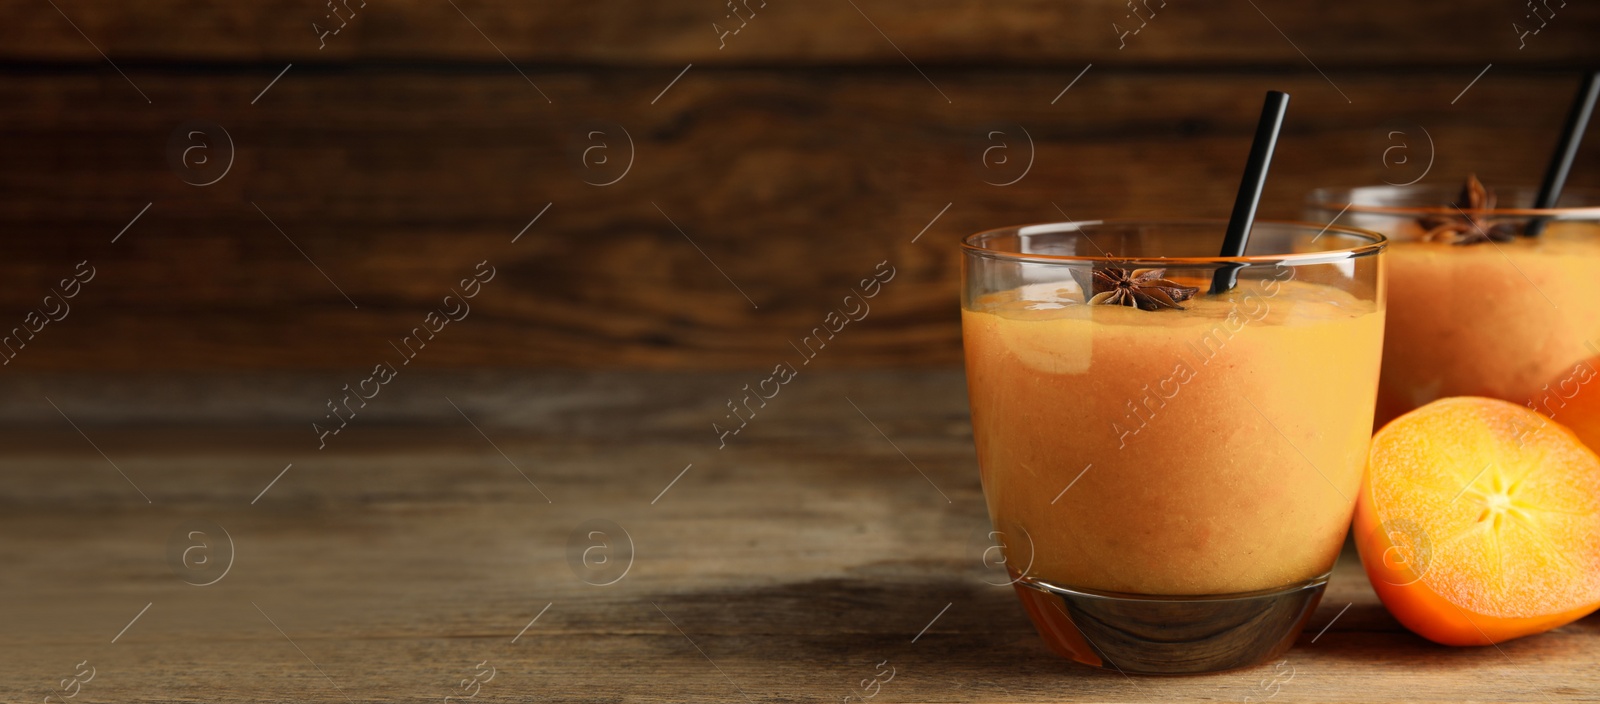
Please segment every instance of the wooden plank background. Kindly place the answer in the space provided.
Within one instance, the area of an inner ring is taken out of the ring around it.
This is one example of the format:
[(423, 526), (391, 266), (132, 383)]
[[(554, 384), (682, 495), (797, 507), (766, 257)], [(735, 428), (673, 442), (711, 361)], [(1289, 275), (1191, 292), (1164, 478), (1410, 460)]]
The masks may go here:
[[(1427, 182), (1452, 182), (1475, 170), (1491, 184), (1536, 182), (1581, 68), (1600, 64), (1600, 7), (1569, 1), (1522, 43), (1512, 25), (1538, 26), (1517, 3), (1241, 2), (1205, 4), (1168, 0), (1121, 49), (1113, 23), (1138, 26), (1120, 2), (806, 2), (768, 0), (722, 48), (712, 25), (737, 26), (725, 4), (679, 0), (649, 3), (369, 0), (321, 50), (312, 26), (330, 10), (313, 2), (222, 3), (6, 0), (0, 17), (0, 326), (13, 327), (82, 259), (97, 269), (66, 319), (48, 326), (6, 366), (15, 371), (365, 368), (379, 361), (483, 259), (502, 273), (414, 362), (424, 367), (769, 368), (880, 260), (898, 271), (863, 325), (846, 331), (817, 364), (856, 367), (958, 364), (957, 240), (976, 229), (1063, 217), (1226, 215), (1263, 91), (1280, 87), (1295, 96), (1263, 212), (1294, 218), (1311, 187), (1410, 179), (1433, 143)], [(221, 124), (236, 147), (231, 169), (215, 186), (188, 186), (167, 163), (168, 136), (188, 119)], [(599, 188), (581, 160), (589, 128), (607, 123), (613, 157), (631, 139), (633, 168), (617, 183)], [(1006, 131), (1015, 165), (1023, 163), (1022, 130), (1034, 144), (1027, 175), (1003, 188), (981, 159), (992, 129)], [(1600, 140), (1589, 140), (1571, 183), (1600, 186)], [(1414, 152), (1412, 166), (1385, 165), (1384, 150), (1403, 140)]]

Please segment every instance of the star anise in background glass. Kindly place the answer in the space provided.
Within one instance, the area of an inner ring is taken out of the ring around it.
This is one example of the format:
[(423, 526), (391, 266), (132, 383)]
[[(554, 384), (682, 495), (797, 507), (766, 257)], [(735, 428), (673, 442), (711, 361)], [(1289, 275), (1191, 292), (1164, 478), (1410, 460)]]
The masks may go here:
[(1117, 305), (1133, 307), (1148, 311), (1155, 311), (1163, 308), (1184, 309), (1179, 303), (1189, 299), (1199, 292), (1199, 288), (1183, 286), (1163, 278), (1166, 269), (1160, 268), (1131, 269), (1113, 266), (1093, 268), (1092, 272), (1076, 268), (1071, 270), (1072, 275), (1085, 293), (1086, 303), (1093, 305)]
[(1455, 214), (1426, 215), (1416, 221), (1425, 231), (1420, 240), (1427, 242), (1445, 242), (1455, 245), (1470, 245), (1488, 242), (1510, 242), (1517, 233), (1516, 225), (1506, 222), (1491, 225), (1481, 213), (1494, 208), (1496, 200), (1494, 193), (1485, 187), (1474, 174), (1470, 174), (1454, 204)]

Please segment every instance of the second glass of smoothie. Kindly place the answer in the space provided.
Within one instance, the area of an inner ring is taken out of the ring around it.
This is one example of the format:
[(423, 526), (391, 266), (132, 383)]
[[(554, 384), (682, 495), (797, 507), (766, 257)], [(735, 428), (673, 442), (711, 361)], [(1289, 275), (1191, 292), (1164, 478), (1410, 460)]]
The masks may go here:
[[(1567, 193), (1555, 209), (1532, 209), (1535, 188), (1488, 188), (1473, 178), (1464, 186), (1382, 186), (1317, 190), (1309, 197), (1307, 218), (1378, 231), (1390, 239), (1388, 286), (1391, 298), (1376, 419), (1378, 425), (1441, 397), (1486, 396), (1529, 406), (1559, 420), (1560, 410), (1593, 371), (1584, 364), (1600, 353), (1600, 196), (1578, 192)], [(1537, 237), (1526, 234), (1534, 221), (1541, 221)]]
[[(1216, 258), (1226, 224), (1219, 221), (1049, 223), (982, 232), (964, 241), (963, 329), (971, 409), (985, 498), (1018, 593), (1045, 642), (1066, 658), (1129, 673), (1194, 673), (1249, 666), (1287, 650), (1314, 609), (1345, 537), (1365, 464), (1384, 332), (1383, 237), (1338, 226), (1257, 222), (1244, 258)], [(1237, 286), (1213, 295), (1208, 287), (1219, 268), (1235, 271)]]

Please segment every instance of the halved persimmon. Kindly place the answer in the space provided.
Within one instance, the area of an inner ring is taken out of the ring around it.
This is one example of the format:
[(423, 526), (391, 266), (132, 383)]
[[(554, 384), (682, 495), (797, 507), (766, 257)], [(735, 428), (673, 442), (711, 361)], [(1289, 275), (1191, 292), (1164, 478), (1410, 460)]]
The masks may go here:
[(1448, 645), (1486, 645), (1549, 630), (1581, 618), (1600, 607), (1600, 459), (1567, 428), (1525, 407), (1487, 398), (1461, 397), (1438, 400), (1395, 419), (1374, 435), (1353, 528), (1361, 558), (1374, 589), (1390, 612), (1406, 627), (1429, 640)]

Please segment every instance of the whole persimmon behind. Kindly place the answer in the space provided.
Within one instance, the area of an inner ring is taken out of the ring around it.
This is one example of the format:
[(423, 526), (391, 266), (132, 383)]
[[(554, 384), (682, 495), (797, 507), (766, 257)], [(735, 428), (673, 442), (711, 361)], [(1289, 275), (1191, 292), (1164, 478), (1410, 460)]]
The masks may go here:
[(1534, 392), (1528, 402), (1528, 406), (1557, 421), (1569, 429), (1592, 450), (1600, 451), (1600, 410), (1600, 370), (1600, 357), (1594, 357), (1577, 363), (1554, 377), (1542, 388)]

